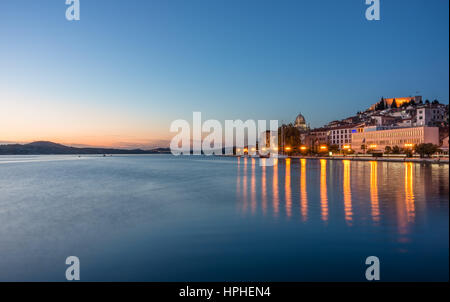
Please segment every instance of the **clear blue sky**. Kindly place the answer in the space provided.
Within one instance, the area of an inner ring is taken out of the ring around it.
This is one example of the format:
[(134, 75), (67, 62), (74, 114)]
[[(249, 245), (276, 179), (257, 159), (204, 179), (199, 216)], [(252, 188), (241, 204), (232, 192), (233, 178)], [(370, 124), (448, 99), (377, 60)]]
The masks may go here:
[[(170, 121), (180, 118), (191, 120), (192, 111), (202, 111), (204, 119), (278, 119), (291, 122), (300, 111), (313, 126), (320, 126), (331, 120), (343, 118), (365, 109), (381, 97), (398, 97), (419, 94), (431, 100), (436, 99), (449, 103), (449, 0), (381, 0), (381, 21), (367, 21), (364, 14), (366, 7), (364, 0), (270, 0), (81, 0), (81, 21), (72, 23), (65, 19), (65, 0), (1, 0), (0, 7), (0, 126), (18, 129), (18, 140), (52, 137), (78, 144), (86, 131), (95, 133), (117, 143), (167, 138)], [(0, 140), (12, 140), (0, 131)]]

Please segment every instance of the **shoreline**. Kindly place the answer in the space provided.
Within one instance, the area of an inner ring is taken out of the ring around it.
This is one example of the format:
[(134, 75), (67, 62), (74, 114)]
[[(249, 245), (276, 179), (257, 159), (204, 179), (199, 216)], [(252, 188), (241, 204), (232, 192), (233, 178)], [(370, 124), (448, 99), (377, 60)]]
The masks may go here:
[(344, 156), (318, 157), (306, 156), (308, 157), (298, 156), (292, 156), (292, 158), (320, 159), (340, 160), (363, 161), (371, 161), (394, 162), (411, 162), (416, 163), (439, 164), (449, 164), (449, 158), (444, 159), (440, 158), (411, 158), (403, 157), (405, 158), (391, 157), (366, 157)]
[[(373, 157), (351, 156), (325, 156), (327, 157), (319, 156), (301, 156), (295, 155), (297, 156), (290, 156), (286, 158), (304, 159), (321, 160), (319, 159), (334, 160), (339, 160), (362, 161), (369, 161), (392, 162), (410, 162), (415, 163), (436, 164), (444, 164), (449, 165), (449, 158), (418, 158), (396, 157)], [(233, 157), (241, 157), (239, 156), (233, 155)]]
[(371, 161), (394, 162), (410, 162), (417, 163), (438, 164), (449, 164), (449, 158), (418, 158), (396, 157), (370, 157), (348, 156), (329, 156), (325, 157), (305, 156), (291, 156), (288, 158), (311, 159), (318, 159), (339, 160), (362, 161)]

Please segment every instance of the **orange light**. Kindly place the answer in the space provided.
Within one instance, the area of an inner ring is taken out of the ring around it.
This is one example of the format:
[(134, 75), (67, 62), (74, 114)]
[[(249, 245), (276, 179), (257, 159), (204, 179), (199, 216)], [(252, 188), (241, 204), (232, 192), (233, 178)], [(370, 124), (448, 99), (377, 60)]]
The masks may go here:
[(255, 151), (256, 151), (256, 148), (253, 148), (250, 150)]
[(300, 149), (302, 150), (306, 150), (308, 148), (305, 146), (301, 146)]
[(373, 144), (368, 146), (370, 147), (368, 148), (372, 148), (373, 149), (377, 147), (377, 145)]
[(291, 149), (291, 147), (286, 147), (285, 149), (286, 151), (290, 151)]
[(237, 149), (237, 152), (240, 152), (241, 150), (242, 149)]
[(246, 148), (244, 148), (244, 152), (248, 152), (248, 149)]
[(264, 147), (263, 146), (262, 151), (266, 151), (266, 148)]
[(350, 149), (350, 146), (349, 145), (345, 145), (344, 144), (343, 149)]
[(327, 146), (323, 146), (325, 145), (321, 146), (320, 147), (321, 150), (326, 150), (327, 148)]
[(413, 147), (413, 144), (411, 143), (407, 143), (406, 142), (405, 147)]
[(279, 150), (278, 149), (278, 147), (273, 147), (272, 149), (275, 151)]

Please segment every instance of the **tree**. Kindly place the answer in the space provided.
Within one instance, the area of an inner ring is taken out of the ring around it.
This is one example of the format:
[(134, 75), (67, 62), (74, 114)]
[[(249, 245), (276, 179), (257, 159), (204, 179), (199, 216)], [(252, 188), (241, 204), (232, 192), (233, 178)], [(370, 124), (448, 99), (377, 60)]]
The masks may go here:
[(419, 154), (421, 158), (428, 157), (429, 157), (438, 151), (438, 146), (431, 143), (423, 143), (415, 146), (415, 151)]
[(281, 148), (282, 139), (281, 134), (281, 128), (283, 128), (284, 143), (284, 147), (291, 147), (292, 149), (296, 146), (300, 145), (301, 143), (300, 131), (294, 125), (290, 124), (286, 125), (282, 125), (278, 130), (278, 136), (279, 134), (278, 141), (279, 147)]
[(395, 98), (394, 97), (392, 104), (391, 103), (391, 108), (398, 108), (398, 106)]
[(381, 101), (376, 104), (375, 109), (376, 111), (380, 111), (385, 109), (385, 105), (384, 100), (383, 98)]
[(385, 148), (385, 152), (386, 154), (390, 154), (392, 152), (392, 148), (390, 146), (386, 146)]
[(394, 154), (400, 154), (400, 150), (401, 151), (399, 146), (393, 146), (392, 149), (391, 153)]
[(412, 157), (413, 155), (413, 150), (410, 148), (404, 148), (402, 149), (403, 153), (407, 156), (405, 157)]
[(432, 101), (432, 105), (433, 104), (435, 105), (440, 104), (438, 100), (436, 99)]
[(334, 144), (335, 145), (330, 145), (329, 150), (329, 151), (334, 152), (338, 152), (339, 150), (339, 146)]
[(425, 104), (428, 104), (426, 105), (430, 104), (430, 101), (428, 99), (426, 99)]

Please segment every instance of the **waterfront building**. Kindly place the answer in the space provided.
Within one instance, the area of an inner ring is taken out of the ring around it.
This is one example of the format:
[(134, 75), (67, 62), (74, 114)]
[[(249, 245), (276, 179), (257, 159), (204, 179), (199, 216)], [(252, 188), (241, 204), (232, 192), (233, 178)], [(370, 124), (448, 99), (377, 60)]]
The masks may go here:
[(377, 125), (381, 126), (390, 125), (394, 125), (398, 120), (399, 122), (400, 118), (393, 116), (387, 115), (375, 114), (371, 116), (371, 118), (375, 123)]
[(370, 127), (366, 127), (359, 132), (352, 133), (352, 141), (351, 148), (357, 152), (363, 152), (368, 150), (380, 152), (383, 152), (387, 146), (393, 147), (396, 146), (403, 148), (408, 147), (412, 147), (415, 145), (423, 143), (431, 143), (439, 146), (439, 127), (428, 127), (424, 126), (403, 128), (395, 127), (372, 126)]
[(448, 154), (449, 148), (449, 137), (447, 134), (447, 136), (443, 138), (442, 143), (440, 147), (443, 152)]
[(417, 113), (416, 114), (416, 125), (419, 126), (434, 126), (439, 124), (445, 121), (445, 106), (441, 105), (430, 105), (426, 106), (420, 107), (416, 109)]
[(335, 145), (339, 147), (339, 149), (344, 149), (344, 146), (350, 146), (352, 143), (352, 134), (355, 133), (362, 132), (363, 130), (364, 124), (355, 124), (351, 125), (347, 125), (335, 127), (330, 130), (329, 131), (329, 135), (328, 140), (330, 145)]
[(410, 117), (411, 118), (405, 118), (399, 121), (395, 124), (395, 126), (400, 127), (412, 127), (414, 124), (413, 125), (414, 119)]
[[(262, 131), (260, 138), (259, 137), (259, 142), (261, 142), (261, 143), (257, 145), (262, 147), (261, 148), (265, 147), (266, 148), (270, 148), (274, 147), (278, 145), (278, 133), (277, 131), (273, 131), (267, 130), (263, 132)], [(273, 146), (269, 145), (271, 144), (272, 141)]]
[(305, 137), (304, 144), (310, 149), (314, 149), (314, 147), (322, 145), (326, 145), (330, 142), (328, 141), (330, 128), (326, 128), (325, 127), (321, 128), (317, 128), (310, 131)]
[(344, 126), (348, 126), (350, 124), (348, 123), (343, 121), (335, 120), (330, 122), (326, 125), (324, 126), (327, 128), (335, 128)]

